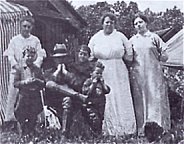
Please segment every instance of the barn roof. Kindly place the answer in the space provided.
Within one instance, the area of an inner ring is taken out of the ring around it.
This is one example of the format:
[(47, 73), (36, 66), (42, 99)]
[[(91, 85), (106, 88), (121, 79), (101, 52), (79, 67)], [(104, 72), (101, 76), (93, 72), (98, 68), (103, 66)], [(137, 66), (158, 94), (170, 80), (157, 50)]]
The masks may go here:
[(29, 9), (33, 14), (34, 16), (45, 17), (53, 19), (54, 18), (59, 20), (68, 22), (74, 27), (78, 29), (87, 25), (86, 21), (77, 13), (70, 3), (65, 0), (7, 0), (9, 1), (23, 5), (29, 8)]

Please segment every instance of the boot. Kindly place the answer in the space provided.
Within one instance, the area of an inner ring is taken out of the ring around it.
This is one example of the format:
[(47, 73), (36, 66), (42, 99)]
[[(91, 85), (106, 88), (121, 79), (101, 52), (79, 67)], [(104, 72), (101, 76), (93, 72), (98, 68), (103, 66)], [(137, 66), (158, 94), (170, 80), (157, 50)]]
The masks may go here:
[(61, 128), (62, 135), (65, 135), (63, 136), (68, 137), (70, 124), (70, 110), (66, 109), (63, 110), (62, 119), (62, 130)]

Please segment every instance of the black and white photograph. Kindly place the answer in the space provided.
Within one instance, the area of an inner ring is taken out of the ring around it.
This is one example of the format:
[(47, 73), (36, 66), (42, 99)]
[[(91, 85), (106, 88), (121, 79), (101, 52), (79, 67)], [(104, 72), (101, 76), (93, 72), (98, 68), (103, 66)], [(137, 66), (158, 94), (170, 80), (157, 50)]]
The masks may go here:
[(3, 144), (184, 144), (184, 47), (183, 43), (184, 39), (184, 1), (180, 0), (0, 0), (0, 143)]

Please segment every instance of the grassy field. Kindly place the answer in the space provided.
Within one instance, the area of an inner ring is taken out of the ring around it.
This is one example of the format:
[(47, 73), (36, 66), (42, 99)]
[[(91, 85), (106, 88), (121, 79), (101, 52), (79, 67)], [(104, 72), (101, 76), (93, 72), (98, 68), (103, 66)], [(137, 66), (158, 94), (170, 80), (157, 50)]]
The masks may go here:
[[(29, 136), (23, 137), (19, 136), (17, 131), (15, 130), (8, 131), (4, 129), (0, 128), (0, 144), (80, 144), (78, 143), (85, 144), (95, 144), (99, 143), (112, 144), (126, 144), (124, 143), (133, 144), (149, 144), (148, 140), (144, 137), (139, 137), (141, 138), (136, 137), (134, 134), (130, 135), (126, 135), (117, 137), (111, 136), (100, 136), (97, 138), (92, 138), (85, 139), (81, 137), (69, 139), (63, 139), (57, 130), (52, 130), (44, 128), (45, 127), (38, 126), (36, 130), (38, 132), (37, 133)], [(180, 141), (184, 140), (184, 121), (183, 122), (182, 116), (184, 116), (184, 111), (181, 110), (182, 103), (182, 98), (184, 94), (184, 84), (183, 86), (184, 78), (184, 71), (173, 70), (168, 73), (166, 73), (166, 78), (168, 79), (169, 83), (169, 99), (170, 103), (171, 115), (172, 128), (169, 132), (164, 134), (161, 138), (158, 138), (156, 142), (153, 143), (158, 144), (184, 144), (184, 141), (182, 142)]]
[[(149, 143), (145, 137), (141, 137), (139, 138), (132, 134), (133, 135), (126, 135), (117, 137), (111, 136), (101, 136), (98, 138), (93, 138), (85, 139), (81, 137), (69, 139), (63, 139), (57, 130), (51, 130), (44, 128), (39, 127), (38, 129), (37, 127), (37, 134), (28, 135), (24, 137), (20, 137), (17, 131), (2, 131), (2, 129), (1, 128), (0, 135), (0, 143), (3, 144), (80, 144), (78, 143), (85, 144), (95, 144), (99, 143), (112, 144), (128, 144), (145, 144)], [(184, 139), (184, 127), (182, 122), (180, 121), (172, 128), (170, 132), (166, 133), (164, 136), (153, 143), (157, 144), (177, 144), (182, 140)]]

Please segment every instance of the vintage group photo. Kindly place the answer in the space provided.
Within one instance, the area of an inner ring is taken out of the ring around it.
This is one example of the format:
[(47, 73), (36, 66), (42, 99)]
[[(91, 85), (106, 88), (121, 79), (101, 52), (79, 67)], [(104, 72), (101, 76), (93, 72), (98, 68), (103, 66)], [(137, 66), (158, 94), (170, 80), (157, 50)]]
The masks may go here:
[(118, 144), (184, 144), (184, 53), (183, 38), (184, 14), (183, 1), (164, 1), (108, 0), (104, 1), (90, 0), (86, 1), (76, 0), (0, 0), (0, 81), (0, 144), (7, 144)]

